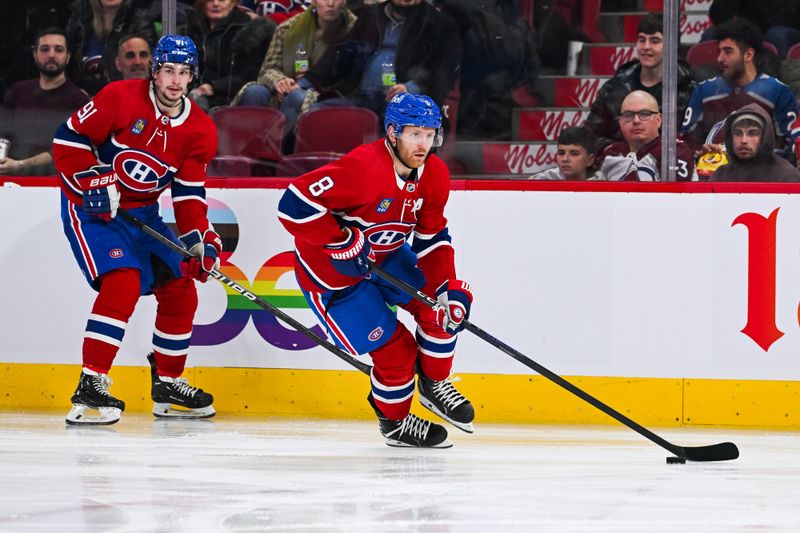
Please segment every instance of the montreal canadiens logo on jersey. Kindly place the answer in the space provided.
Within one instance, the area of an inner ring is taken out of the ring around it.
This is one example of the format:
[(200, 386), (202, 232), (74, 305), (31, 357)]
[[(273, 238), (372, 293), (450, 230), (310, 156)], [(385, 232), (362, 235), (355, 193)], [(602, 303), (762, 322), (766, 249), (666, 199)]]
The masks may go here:
[(411, 224), (396, 222), (389, 222), (381, 224), (376, 224), (363, 231), (375, 253), (388, 253), (401, 247), (405, 242), (408, 235), (413, 229), (413, 225)]
[(123, 257), (124, 253), (122, 249), (118, 248), (113, 248), (115, 249), (110, 250), (109, 255), (112, 258), (118, 258)]
[(380, 326), (376, 328), (368, 335), (369, 340), (374, 342), (381, 338), (384, 332), (382, 328)]
[(170, 167), (148, 153), (133, 149), (124, 149), (114, 156), (112, 166), (121, 184), (128, 189), (136, 192), (145, 193), (158, 190), (167, 186), (173, 177)]

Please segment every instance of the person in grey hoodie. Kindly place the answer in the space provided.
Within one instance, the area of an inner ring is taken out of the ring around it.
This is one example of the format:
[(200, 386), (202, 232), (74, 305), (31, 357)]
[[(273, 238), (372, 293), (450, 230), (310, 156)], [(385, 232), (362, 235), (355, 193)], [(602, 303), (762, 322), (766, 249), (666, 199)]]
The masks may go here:
[(747, 182), (793, 182), (800, 181), (800, 172), (786, 160), (774, 153), (775, 143), (775, 128), (769, 115), (758, 104), (749, 104), (728, 116), (725, 122), (725, 142), (729, 163), (719, 168), (712, 174), (710, 181)]

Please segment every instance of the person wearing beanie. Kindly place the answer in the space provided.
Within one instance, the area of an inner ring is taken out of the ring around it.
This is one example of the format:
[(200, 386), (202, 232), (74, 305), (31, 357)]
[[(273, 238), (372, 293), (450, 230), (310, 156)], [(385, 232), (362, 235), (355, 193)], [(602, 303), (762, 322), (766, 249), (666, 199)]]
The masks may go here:
[(711, 176), (710, 181), (760, 182), (791, 182), (800, 181), (800, 172), (788, 162), (774, 153), (775, 143), (775, 128), (769, 115), (758, 104), (749, 104), (728, 116), (725, 123), (725, 142), (729, 163), (717, 169)]

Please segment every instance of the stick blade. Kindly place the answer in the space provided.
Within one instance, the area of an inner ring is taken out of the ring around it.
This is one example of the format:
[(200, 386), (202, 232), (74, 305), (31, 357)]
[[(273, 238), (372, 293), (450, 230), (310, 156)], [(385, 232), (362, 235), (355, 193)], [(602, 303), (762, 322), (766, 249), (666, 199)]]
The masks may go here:
[(696, 447), (683, 447), (684, 456), (688, 461), (705, 462), (733, 460), (739, 458), (739, 451), (737, 446), (731, 442), (725, 442), (712, 445)]

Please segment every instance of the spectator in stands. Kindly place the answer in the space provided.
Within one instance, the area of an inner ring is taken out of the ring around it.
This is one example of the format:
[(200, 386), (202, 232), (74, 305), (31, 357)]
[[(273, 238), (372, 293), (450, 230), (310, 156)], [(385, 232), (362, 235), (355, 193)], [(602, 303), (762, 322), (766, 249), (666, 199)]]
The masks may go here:
[(535, 106), (535, 101), (532, 96), (540, 68), (540, 59), (536, 50), (535, 35), (521, 16), (517, 0), (493, 0), (481, 2), (470, 0), (438, 0), (433, 4), (439, 7), (459, 24), (464, 50), (459, 84), (460, 98), (458, 109), (459, 137), (463, 139), (469, 138), (502, 140), (511, 138), (513, 108)]
[(656, 99), (650, 93), (638, 90), (632, 92), (623, 100), (619, 117), (620, 129), (624, 140), (607, 146), (603, 152), (600, 168), (606, 179), (614, 181), (697, 181), (693, 154), (686, 144), (679, 140), (676, 147), (677, 157), (676, 176), (663, 179), (661, 175), (662, 149), (661, 137), (659, 131), (662, 122)]
[(305, 72), (308, 67), (315, 64), (332, 43), (338, 42), (352, 28), (356, 18), (346, 7), (346, 0), (312, 0), (313, 8), (287, 20), (278, 27), (271, 42), (256, 82), (248, 83), (239, 94), (235, 103), (239, 105), (262, 106), (273, 104), (281, 109), (290, 124), (294, 124), (300, 113), (306, 111), (316, 102), (319, 95), (304, 77)]
[(458, 78), (461, 64), (462, 47), (457, 24), (449, 17), (422, 0), (390, 0), (385, 2), (363, 6), (353, 27), (339, 44), (328, 49), (323, 57), (309, 69), (305, 76), (320, 94), (319, 101), (311, 108), (326, 106), (359, 106), (371, 109), (381, 116), (389, 99), (401, 92), (430, 95), (440, 107)]
[(313, 6), (314, 2), (309, 0), (241, 0), (240, 4), (240, 8), (247, 13), (254, 17), (267, 17), (271, 19), (278, 25), (293, 17), (302, 13)]
[(561, 130), (557, 140), (556, 166), (533, 175), (531, 179), (542, 180), (600, 180), (605, 178), (595, 167), (596, 138), (592, 131), (585, 127), (571, 126)]
[(260, 65), (265, 55), (276, 26), (275, 21), (262, 17), (252, 18), (236, 8), (238, 0), (196, 0), (194, 10), (187, 13), (187, 28), (181, 32), (192, 38), (200, 51), (200, 71), (196, 86), (188, 96), (206, 111), (213, 107), (229, 104), (233, 98), (247, 81), (255, 79)]
[(692, 95), (682, 123), (682, 137), (692, 148), (701, 154), (714, 149), (711, 145), (723, 143), (724, 139), (722, 128), (725, 118), (732, 112), (750, 103), (758, 104), (772, 117), (777, 131), (776, 147), (784, 149), (783, 153), (790, 157), (790, 149), (797, 134), (792, 134), (791, 124), (798, 116), (797, 101), (791, 89), (779, 80), (766, 74), (758, 72), (754, 60), (757, 53), (762, 47), (763, 38), (759, 29), (752, 23), (743, 19), (734, 19), (717, 28), (719, 43), (718, 65), (721, 76), (700, 82)]
[(51, 151), (53, 134), (60, 124), (73, 112), (90, 101), (88, 95), (65, 77), (65, 71), (70, 58), (66, 35), (63, 29), (52, 27), (42, 31), (37, 35), (33, 49), (33, 59), (40, 73), (38, 78), (15, 83), (4, 97), (3, 104), (8, 116), (0, 121), (0, 136), (11, 139), (10, 156), (0, 160), (0, 175), (51, 175), (55, 173)]
[(594, 39), (583, 32), (584, 23), (583, 18), (583, 0), (536, 0), (535, 5), (535, 22), (537, 33), (539, 49), (545, 51), (541, 57), (543, 67), (548, 68), (548, 73), (563, 74), (566, 70), (568, 59), (568, 46), (570, 41), (590, 42), (595, 41), (601, 42), (607, 40), (604, 35), (595, 35)]
[(149, 44), (144, 37), (136, 34), (132, 34), (120, 38), (119, 49), (115, 61), (115, 66), (120, 75), (121, 79), (147, 79), (150, 75), (151, 51)]
[(779, 58), (784, 59), (790, 47), (800, 41), (800, 0), (714, 0), (709, 9), (709, 17), (714, 25), (703, 33), (700, 40), (707, 40), (720, 39), (718, 32), (718, 26), (737, 18), (743, 18), (755, 24), (763, 33), (765, 40), (773, 44), (778, 51)]
[(77, 84), (91, 95), (95, 94), (111, 80), (117, 78), (115, 63), (119, 41), (122, 36), (135, 33), (144, 37), (152, 48), (157, 37), (153, 20), (147, 10), (137, 7), (132, 0), (76, 0), (72, 5), (72, 15), (68, 22), (66, 30), (70, 47), (73, 52), (70, 65), (70, 72)]
[[(622, 137), (617, 119), (617, 114), (623, 100), (631, 91), (642, 90), (652, 95), (661, 109), (663, 72), (663, 19), (661, 13), (651, 13), (639, 19), (636, 48), (638, 59), (621, 65), (617, 70), (614, 76), (603, 85), (592, 105), (586, 124), (598, 138), (598, 152), (613, 142), (621, 141)], [(678, 116), (683, 116), (697, 82), (692, 78), (690, 66), (684, 60), (678, 60), (677, 109)]]
[(786, 160), (774, 154), (774, 127), (770, 116), (759, 105), (750, 104), (731, 114), (725, 121), (725, 140), (729, 163), (718, 168), (711, 177), (711, 181), (751, 181), (795, 182), (800, 181), (800, 172)]

